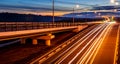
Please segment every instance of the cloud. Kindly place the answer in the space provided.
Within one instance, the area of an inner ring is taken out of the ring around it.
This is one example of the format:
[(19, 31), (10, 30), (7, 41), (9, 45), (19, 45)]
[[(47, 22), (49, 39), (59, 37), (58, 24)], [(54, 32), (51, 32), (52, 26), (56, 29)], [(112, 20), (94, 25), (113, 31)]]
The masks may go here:
[[(46, 11), (47, 12), (52, 11), (52, 5), (51, 7), (49, 6), (43, 7), (45, 6), (41, 7), (43, 6), (39, 7), (29, 6), (21, 6), (7, 5), (1, 5), (0, 3), (0, 9), (4, 10), (8, 10), (17, 11), (18, 10), (32, 12), (45, 12)], [(69, 8), (62, 7), (60, 6), (56, 6), (55, 8), (55, 12), (56, 11), (68, 12), (72, 11), (72, 7), (71, 9)]]
[(116, 9), (120, 9), (120, 6), (96, 6), (98, 7), (93, 7), (92, 10), (111, 10)]

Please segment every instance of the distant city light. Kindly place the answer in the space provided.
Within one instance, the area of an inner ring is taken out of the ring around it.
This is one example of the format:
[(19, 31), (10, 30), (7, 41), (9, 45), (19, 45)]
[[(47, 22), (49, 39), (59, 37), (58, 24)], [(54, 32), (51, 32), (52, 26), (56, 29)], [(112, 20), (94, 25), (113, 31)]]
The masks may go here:
[(115, 0), (110, 0), (111, 3), (115, 3)]
[(117, 12), (117, 9), (114, 9), (114, 12)]
[(95, 15), (97, 12), (98, 11), (94, 11)]
[(101, 14), (102, 13), (98, 13), (99, 17)]
[(114, 21), (112, 22), (108, 22), (111, 24), (117, 23)]

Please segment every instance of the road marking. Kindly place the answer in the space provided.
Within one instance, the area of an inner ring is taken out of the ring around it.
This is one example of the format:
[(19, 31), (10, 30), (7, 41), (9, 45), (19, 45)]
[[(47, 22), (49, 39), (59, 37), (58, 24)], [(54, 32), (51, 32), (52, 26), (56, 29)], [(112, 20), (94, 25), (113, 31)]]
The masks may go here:
[[(40, 63), (46, 60), (45, 56), (44, 58), (43, 58), (38, 62)], [(35, 63), (31, 63), (29, 64), (33, 64)]]
[(56, 53), (54, 52), (53, 52), (48, 55), (50, 57)]
[(118, 47), (119, 39), (119, 35), (120, 31), (119, 33), (120, 27), (120, 25), (119, 25), (117, 33), (116, 43), (114, 56), (114, 63), (112, 64), (117, 64), (118, 56), (117, 57), (118, 53)]
[(59, 48), (55, 51), (57, 52), (61, 50), (61, 48)]

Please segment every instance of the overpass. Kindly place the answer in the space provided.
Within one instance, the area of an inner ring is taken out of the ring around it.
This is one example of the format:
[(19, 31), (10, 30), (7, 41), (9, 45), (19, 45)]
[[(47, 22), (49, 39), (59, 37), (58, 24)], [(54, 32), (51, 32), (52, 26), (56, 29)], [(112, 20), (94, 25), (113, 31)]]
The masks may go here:
[(56, 23), (52, 24), (54, 23), (44, 22), (1, 22), (0, 25), (1, 25), (0, 28), (1, 29), (0, 32), (1, 30), (0, 35), (1, 33), (0, 37), (0, 41), (13, 39), (17, 39), (17, 38), (21, 39), (21, 44), (25, 44), (27, 38), (31, 38), (32, 39), (32, 43), (35, 45), (38, 44), (37, 39), (40, 39), (45, 40), (46, 45), (50, 46), (51, 44), (50, 40), (54, 38), (55, 38), (55, 34), (54, 36), (53, 33), (61, 32), (70, 30), (74, 32), (78, 32), (83, 29), (89, 26), (87, 25), (91, 23), (78, 23), (80, 22), (74, 23)]
[[(53, 34), (57, 32), (71, 31), (75, 32), (79, 32), (77, 34), (72, 37), (61, 44), (57, 46), (56, 47), (45, 54), (39, 57), (38, 57), (34, 60), (29, 63), (32, 64), (55, 64), (53, 63), (60, 64), (93, 64), (116, 64), (117, 60), (118, 54), (117, 55), (118, 51), (117, 48), (119, 40), (119, 34), (120, 24), (116, 23), (108, 22), (100, 24), (96, 24), (94, 22), (90, 23), (89, 22), (87, 23), (64, 23), (60, 25), (60, 23), (57, 23), (53, 25), (52, 23), (44, 23), (39, 26), (36, 27), (36, 25), (34, 27), (34, 23), (31, 23), (30, 25), (29, 21), (28, 23), (21, 23), (23, 24), (15, 23), (7, 23), (6, 22), (6, 26), (1, 27), (7, 28), (5, 29), (3, 29), (0, 33), (0, 38), (1, 42), (3, 40), (17, 39), (17, 38), (21, 39), (21, 44), (25, 44), (25, 40), (28, 38), (31, 38), (33, 42), (34, 45), (38, 44), (37, 39), (42, 39), (46, 41), (46, 45), (50, 46), (51, 44), (50, 40), (56, 37)], [(90, 28), (86, 28), (87, 27), (88, 26), (92, 24), (95, 24), (89, 27)], [(85, 27), (86, 29), (80, 32), (77, 31), (84, 29)], [(16, 26), (18, 27), (16, 28), (10, 28), (13, 27)], [(1, 23), (1, 25), (5, 24), (5, 23)], [(33, 25), (31, 29), (30, 26), (31, 25)], [(21, 28), (20, 26), (25, 26)], [(43, 28), (38, 28), (41, 26)], [(23, 51), (22, 54), (25, 54)], [(37, 23), (36, 24), (40, 24), (38, 23)], [(11, 25), (15, 25), (13, 26)], [(16, 51), (15, 52), (16, 54)]]

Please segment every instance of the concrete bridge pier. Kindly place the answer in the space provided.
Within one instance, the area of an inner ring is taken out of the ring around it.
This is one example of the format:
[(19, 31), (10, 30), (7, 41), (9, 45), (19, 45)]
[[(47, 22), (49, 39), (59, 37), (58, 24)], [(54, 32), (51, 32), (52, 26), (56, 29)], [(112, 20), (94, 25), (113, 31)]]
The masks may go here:
[(39, 44), (38, 43), (37, 39), (35, 38), (32, 39), (32, 44), (35, 45)]
[(49, 39), (45, 41), (45, 43), (47, 46), (51, 46), (51, 40)]
[(51, 39), (55, 38), (55, 36), (50, 33), (49, 32), (46, 36), (42, 36), (38, 38), (44, 40), (45, 40), (45, 44), (48, 46), (51, 46)]
[[(45, 44), (48, 46), (51, 46), (51, 39), (55, 38), (55, 36), (50, 33), (46, 34), (48, 35), (41, 36), (37, 37), (39, 36), (35, 37), (32, 37), (32, 43), (33, 45), (37, 45), (38, 43), (38, 41), (36, 40), (40, 39), (45, 40)], [(25, 44), (26, 42), (26, 38), (21, 38), (21, 44)]]
[(55, 36), (50, 33), (49, 33), (46, 35), (33, 38), (32, 39), (32, 44), (37, 45), (38, 43), (37, 39), (40, 39), (45, 40), (45, 44), (48, 46), (51, 46), (51, 39), (55, 38)]
[(26, 38), (21, 38), (21, 44), (25, 44), (26, 42)]

